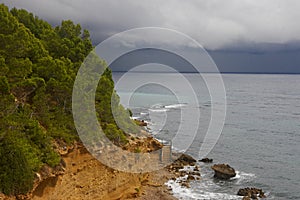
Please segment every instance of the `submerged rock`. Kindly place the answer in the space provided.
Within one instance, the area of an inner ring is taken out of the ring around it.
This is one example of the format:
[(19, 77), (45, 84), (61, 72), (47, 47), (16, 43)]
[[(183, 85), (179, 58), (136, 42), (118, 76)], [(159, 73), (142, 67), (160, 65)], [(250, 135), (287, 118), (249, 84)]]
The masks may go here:
[(235, 171), (232, 167), (227, 164), (216, 164), (211, 167), (215, 172), (215, 173), (214, 177), (220, 179), (227, 180), (231, 178), (236, 176), (236, 172)]
[(242, 196), (244, 196), (245, 200), (246, 198), (251, 199), (249, 198), (254, 199), (258, 199), (258, 197), (261, 198), (266, 198), (266, 197), (263, 191), (261, 190), (263, 189), (253, 188), (247, 188), (249, 187), (241, 189), (240, 189), (237, 194), (237, 195)]
[(204, 159), (199, 160), (199, 162), (210, 163), (214, 162), (213, 161), (213, 159), (206, 158), (202, 158)]

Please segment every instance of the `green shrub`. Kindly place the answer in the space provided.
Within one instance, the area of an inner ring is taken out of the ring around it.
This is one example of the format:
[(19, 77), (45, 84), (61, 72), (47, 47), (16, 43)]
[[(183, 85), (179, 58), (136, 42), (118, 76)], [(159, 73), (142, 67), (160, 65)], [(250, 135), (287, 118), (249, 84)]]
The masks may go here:
[(0, 192), (7, 194), (24, 194), (28, 192), (32, 187), (34, 179), (34, 171), (38, 170), (42, 163), (38, 158), (36, 149), (32, 148), (26, 139), (17, 132), (8, 132), (0, 141), (0, 172), (1, 170), (0, 179)]
[(124, 133), (119, 129), (117, 127), (115, 124), (107, 124), (104, 128), (104, 132), (108, 138), (109, 139), (115, 143), (119, 145), (126, 144), (128, 142), (126, 137)]

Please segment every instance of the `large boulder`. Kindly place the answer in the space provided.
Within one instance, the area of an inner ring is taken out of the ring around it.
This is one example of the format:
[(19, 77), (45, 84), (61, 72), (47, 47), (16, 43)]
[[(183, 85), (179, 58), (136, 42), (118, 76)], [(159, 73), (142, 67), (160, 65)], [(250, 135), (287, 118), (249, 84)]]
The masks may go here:
[(236, 176), (236, 172), (235, 171), (232, 167), (227, 164), (216, 164), (211, 167), (215, 172), (215, 173), (214, 177), (220, 179), (227, 180), (231, 178)]
[(261, 190), (263, 189), (253, 188), (247, 188), (249, 187), (241, 189), (240, 189), (237, 194), (237, 195), (247, 197), (253, 199), (258, 199), (258, 197), (261, 198), (266, 198), (266, 197), (263, 191)]

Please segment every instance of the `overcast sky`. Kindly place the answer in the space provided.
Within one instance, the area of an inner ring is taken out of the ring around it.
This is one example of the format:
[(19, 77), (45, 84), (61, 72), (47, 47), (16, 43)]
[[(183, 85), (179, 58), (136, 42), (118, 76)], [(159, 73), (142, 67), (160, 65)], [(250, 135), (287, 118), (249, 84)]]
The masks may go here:
[[(99, 42), (116, 33), (132, 28), (151, 26), (169, 28), (182, 32), (192, 37), (209, 50), (218, 64), (225, 68), (235, 67), (228, 71), (234, 71), (238, 67), (251, 71), (251, 64), (258, 69), (262, 65), (266, 65), (271, 69), (273, 64), (276, 65), (276, 69), (283, 72), (288, 68), (288, 72), (300, 72), (300, 62), (298, 58), (300, 55), (300, 27), (299, 23), (300, 15), (300, 0), (185, 0), (122, 0), (118, 1), (102, 0), (6, 0), (0, 0), (10, 7), (24, 8), (55, 25), (59, 24), (62, 19), (71, 19), (77, 23), (90, 30), (94, 44)], [(276, 62), (272, 61), (272, 57), (276, 57)], [(250, 58), (252, 61), (246, 63)]]

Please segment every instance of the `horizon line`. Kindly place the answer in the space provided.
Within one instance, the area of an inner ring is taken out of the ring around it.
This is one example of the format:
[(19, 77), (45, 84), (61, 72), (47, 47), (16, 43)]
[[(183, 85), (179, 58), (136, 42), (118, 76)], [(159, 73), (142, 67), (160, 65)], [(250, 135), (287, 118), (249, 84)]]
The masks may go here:
[(133, 73), (173, 73), (186, 73), (194, 74), (198, 73), (209, 74), (259, 74), (263, 75), (264, 74), (269, 75), (267, 74), (273, 75), (271, 74), (278, 75), (300, 75), (300, 73), (298, 72), (218, 72), (199, 72), (181, 71), (176, 72), (162, 71), (116, 71), (112, 70), (113, 73), (128, 73), (126, 72)]

